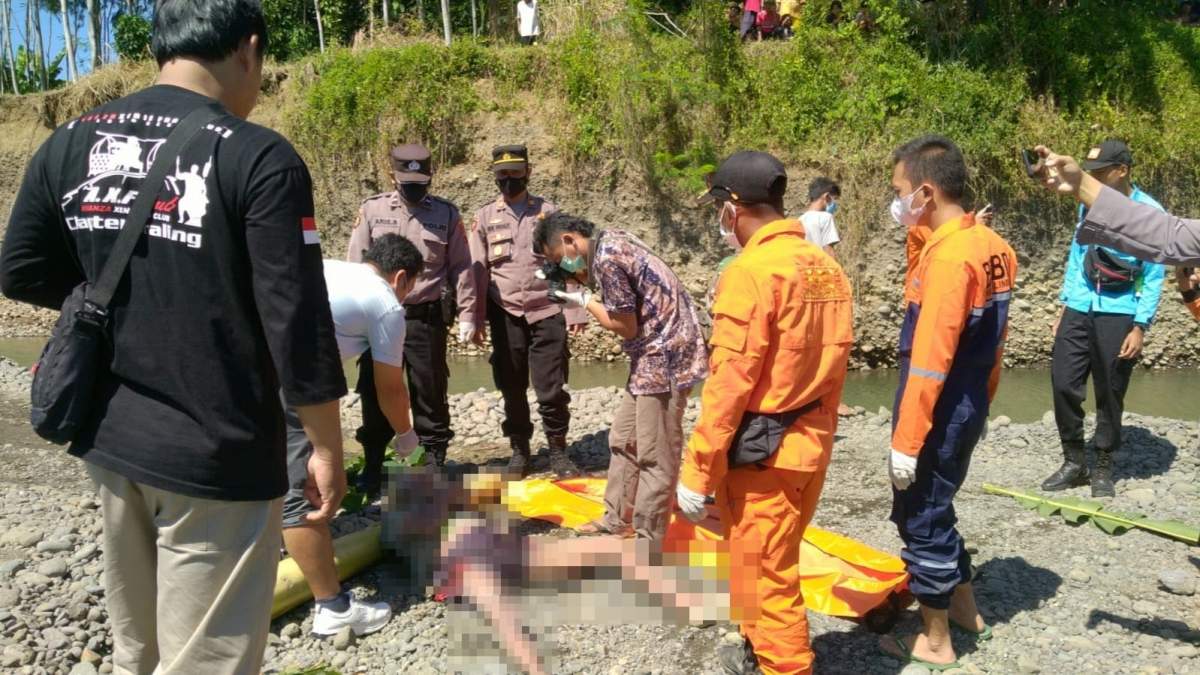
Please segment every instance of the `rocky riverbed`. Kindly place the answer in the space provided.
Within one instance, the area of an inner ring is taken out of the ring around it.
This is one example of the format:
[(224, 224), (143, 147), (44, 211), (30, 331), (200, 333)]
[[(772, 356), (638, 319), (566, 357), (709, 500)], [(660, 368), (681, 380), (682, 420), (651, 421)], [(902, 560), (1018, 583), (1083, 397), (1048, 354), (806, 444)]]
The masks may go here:
[[(1137, 531), (1111, 537), (1089, 524), (1071, 526), (1058, 516), (1042, 517), (1007, 498), (983, 494), (983, 482), (1032, 490), (1058, 464), (1056, 435), (1050, 418), (1027, 425), (993, 418), (989, 437), (977, 449), (967, 483), (957, 501), (960, 526), (974, 554), (980, 606), (997, 633), (993, 641), (977, 644), (955, 637), (963, 673), (1200, 673), (1200, 602), (1195, 595), (1200, 557), (1196, 547)], [(97, 504), (78, 461), (36, 438), (27, 428), (26, 376), (6, 361), (0, 366), (0, 670), (21, 673), (110, 673), (111, 634), (104, 606)], [(444, 672), (446, 654), (445, 607), (405, 588), (395, 563), (388, 561), (347, 582), (356, 594), (391, 602), (397, 617), (381, 632), (356, 640), (341, 636), (319, 641), (308, 636), (310, 605), (303, 606), (273, 622), (266, 663), (268, 672), (286, 672), (326, 664), (346, 673)], [(1129, 415), (1116, 471), (1118, 496), (1110, 502), (1119, 509), (1200, 524), (1198, 427), (1192, 422)], [(704, 627), (639, 625), (565, 626), (557, 631), (555, 648), (561, 673), (717, 673), (716, 648), (729, 637), (729, 625)], [(899, 548), (894, 526), (887, 519), (890, 497), (885, 468), (888, 411), (858, 411), (843, 420), (816, 523), (891, 552)], [(811, 633), (820, 673), (925, 673), (879, 654), (874, 635), (854, 623), (811, 613)], [(501, 463), (507, 452), (498, 430), (498, 395), (481, 391), (452, 399), (459, 439), (449, 457), (458, 462)], [(583, 468), (600, 473), (606, 464), (606, 428), (612, 415), (613, 389), (575, 392), (571, 454)], [(339, 519), (338, 532), (356, 530), (378, 518), (378, 510)], [(918, 619), (910, 609), (897, 630), (912, 631)], [(353, 398), (344, 405), (347, 423), (357, 415)], [(686, 416), (689, 428), (699, 409), (694, 401)]]

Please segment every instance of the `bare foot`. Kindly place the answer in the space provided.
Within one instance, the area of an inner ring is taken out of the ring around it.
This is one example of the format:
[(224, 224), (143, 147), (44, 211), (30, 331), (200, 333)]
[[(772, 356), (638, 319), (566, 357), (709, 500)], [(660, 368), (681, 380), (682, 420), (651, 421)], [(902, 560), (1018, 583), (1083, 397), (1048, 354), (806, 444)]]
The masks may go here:
[[(924, 634), (918, 634), (902, 638), (897, 638), (891, 635), (880, 635), (880, 649), (904, 661), (914, 658), (929, 663), (939, 665), (946, 665), (956, 662), (956, 656), (949, 641), (937, 648), (932, 645)], [(904, 647), (903, 653), (897, 642), (898, 640)]]

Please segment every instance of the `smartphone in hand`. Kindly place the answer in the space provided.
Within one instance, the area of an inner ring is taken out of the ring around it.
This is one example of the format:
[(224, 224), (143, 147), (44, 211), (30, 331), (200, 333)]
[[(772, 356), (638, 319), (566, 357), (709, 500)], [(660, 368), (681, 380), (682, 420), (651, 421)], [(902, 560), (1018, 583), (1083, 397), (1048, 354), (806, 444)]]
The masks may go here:
[(1022, 162), (1027, 175), (1031, 178), (1037, 178), (1043, 169), (1041, 157), (1035, 149), (1021, 149), (1021, 156)]

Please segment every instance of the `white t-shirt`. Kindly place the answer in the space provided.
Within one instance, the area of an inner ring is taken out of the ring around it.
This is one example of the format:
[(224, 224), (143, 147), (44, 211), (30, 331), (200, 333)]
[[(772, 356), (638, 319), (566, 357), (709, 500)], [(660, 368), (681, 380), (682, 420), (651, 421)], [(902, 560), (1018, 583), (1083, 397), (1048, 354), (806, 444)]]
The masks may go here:
[(369, 265), (326, 259), (324, 263), (324, 273), (340, 356), (343, 361), (359, 356), (369, 349), (374, 360), (396, 367), (402, 367), (405, 335), (405, 311), (392, 289)]
[(527, 37), (540, 35), (540, 26), (538, 18), (538, 6), (536, 0), (532, 0), (528, 2), (524, 0), (519, 0), (517, 4), (518, 25), (519, 35), (523, 37)]
[(807, 211), (801, 215), (800, 219), (804, 226), (807, 240), (820, 247), (831, 246), (840, 241), (833, 215), (824, 211)]

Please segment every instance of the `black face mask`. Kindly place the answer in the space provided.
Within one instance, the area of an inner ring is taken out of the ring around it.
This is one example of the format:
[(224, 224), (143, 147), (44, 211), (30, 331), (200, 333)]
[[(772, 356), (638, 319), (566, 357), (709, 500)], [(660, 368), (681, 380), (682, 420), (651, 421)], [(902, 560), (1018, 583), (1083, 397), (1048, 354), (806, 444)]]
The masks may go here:
[(405, 201), (411, 204), (419, 204), (427, 196), (429, 188), (428, 184), (412, 183), (401, 183), (398, 186), (400, 192)]
[(501, 192), (505, 197), (512, 198), (521, 194), (527, 189), (528, 181), (528, 177), (506, 177), (496, 179), (496, 183)]

